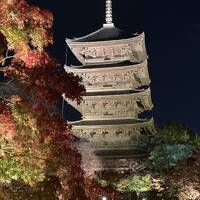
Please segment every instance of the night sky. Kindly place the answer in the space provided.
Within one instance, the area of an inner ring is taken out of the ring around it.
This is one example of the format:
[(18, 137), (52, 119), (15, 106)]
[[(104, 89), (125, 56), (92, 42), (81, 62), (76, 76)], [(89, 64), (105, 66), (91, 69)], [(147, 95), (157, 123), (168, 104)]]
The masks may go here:
[[(128, 32), (134, 33), (144, 31), (146, 35), (146, 44), (149, 57), (149, 70), (152, 82), (152, 97), (154, 105), (154, 117), (157, 124), (161, 125), (170, 122), (179, 122), (187, 126), (200, 133), (200, 41), (200, 5), (195, 1), (164, 0), (160, 1), (134, 0), (113, 0), (113, 13), (115, 26)], [(54, 41), (54, 46), (50, 49), (59, 60), (62, 65), (65, 60), (65, 53), (66, 49), (65, 40), (66, 37), (70, 38), (83, 36), (100, 28), (104, 22), (104, 16), (105, 8), (104, 4), (105, 0), (30, 0), (30, 2), (43, 8), (47, 8), (53, 11), (55, 16), (54, 31), (55, 36)]]

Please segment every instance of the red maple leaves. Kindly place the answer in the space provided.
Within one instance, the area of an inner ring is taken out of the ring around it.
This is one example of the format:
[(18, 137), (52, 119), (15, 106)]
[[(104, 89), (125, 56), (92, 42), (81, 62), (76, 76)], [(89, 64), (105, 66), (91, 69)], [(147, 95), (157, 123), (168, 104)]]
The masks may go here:
[(15, 137), (16, 133), (16, 129), (13, 117), (11, 113), (11, 111), (9, 107), (4, 101), (0, 99), (0, 112), (1, 110), (0, 115), (0, 132), (3, 133), (2, 137), (6, 139), (12, 140)]
[[(11, 142), (15, 142), (14, 149), (15, 153), (24, 155), (24, 153), (34, 155), (30, 160), (24, 156), (17, 159), (23, 164), (39, 167), (41, 162), (41, 167), (45, 172), (46, 178), (53, 176), (59, 181), (60, 188), (59, 191), (60, 199), (83, 200), (93, 199), (97, 197), (97, 192), (101, 192), (99, 185), (88, 178), (84, 178), (84, 173), (81, 167), (81, 156), (75, 147), (70, 143), (74, 137), (66, 122), (59, 115), (59, 114), (54, 110), (63, 93), (68, 99), (75, 100), (80, 103), (81, 99), (81, 94), (85, 92), (84, 86), (81, 83), (81, 78), (70, 73), (65, 73), (56, 60), (47, 52), (45, 47), (52, 43), (52, 31), (53, 17), (52, 13), (34, 6), (30, 6), (25, 0), (2, 0), (0, 10), (0, 38), (4, 45), (0, 47), (0, 56), (9, 62), (4, 63), (0, 63), (7, 75), (7, 79), (13, 80), (20, 89), (16, 90), (17, 95), (6, 100), (9, 104), (2, 100), (0, 102), (0, 134)], [(35, 159), (36, 154), (39, 160)]]

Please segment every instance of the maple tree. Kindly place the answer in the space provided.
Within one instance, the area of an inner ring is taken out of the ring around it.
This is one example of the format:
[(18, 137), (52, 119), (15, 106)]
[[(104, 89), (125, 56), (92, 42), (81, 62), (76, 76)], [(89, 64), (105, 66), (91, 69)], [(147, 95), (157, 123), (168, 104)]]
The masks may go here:
[[(47, 50), (48, 45), (53, 43), (52, 34), (53, 15), (50, 11), (41, 9), (35, 6), (31, 6), (24, 0), (2, 0), (0, 10), (0, 71), (4, 73), (4, 81), (0, 83), (1, 96), (0, 99), (0, 171), (0, 182), (13, 184), (13, 181), (21, 182), (28, 186), (37, 188), (41, 184), (40, 193), (50, 194), (45, 189), (45, 185), (52, 186), (54, 194), (51, 198), (72, 200), (97, 199), (99, 194), (103, 189), (92, 179), (85, 176), (81, 166), (81, 157), (78, 151), (71, 143), (74, 137), (67, 124), (60, 116), (56, 109), (56, 106), (63, 92), (67, 98), (74, 100), (80, 103), (81, 99), (81, 93), (85, 92), (84, 86), (81, 83), (81, 78), (70, 73), (64, 73), (58, 63)], [(111, 199), (115, 194), (112, 189), (108, 189), (107, 192)], [(26, 198), (31, 199), (32, 194)]]
[[(57, 111), (56, 106), (60, 99), (63, 92), (67, 98), (74, 100), (80, 103), (81, 99), (81, 93), (85, 92), (80, 77), (75, 76), (71, 73), (64, 73), (58, 63), (47, 50), (48, 45), (53, 43), (52, 27), (53, 21), (53, 16), (51, 12), (34, 6), (30, 6), (25, 0), (1, 0), (0, 15), (0, 71), (4, 73), (4, 81), (0, 83), (0, 199), (5, 200), (23, 199), (34, 200), (44, 199), (55, 200), (91, 200), (98, 199), (100, 195), (105, 194), (111, 200), (117, 200), (120, 194), (115, 191), (109, 184), (105, 188), (101, 187), (98, 182), (94, 179), (85, 175), (81, 167), (81, 156), (77, 149), (70, 143), (75, 139), (68, 125), (61, 117)], [(181, 179), (187, 174), (188, 187), (193, 183), (193, 188), (199, 190), (198, 186), (199, 174), (196, 170), (196, 163), (190, 170), (185, 163), (178, 164), (175, 173), (169, 176), (172, 182)], [(170, 143), (181, 141), (192, 141), (199, 144), (199, 138), (193, 138), (182, 128), (175, 134), (176, 129), (170, 127), (156, 139), (156, 143), (170, 140)], [(194, 156), (199, 157), (199, 153), (197, 150)], [(183, 164), (186, 165), (186, 171), (182, 169)], [(194, 177), (190, 175), (195, 173)], [(182, 187), (178, 181), (178, 185)]]

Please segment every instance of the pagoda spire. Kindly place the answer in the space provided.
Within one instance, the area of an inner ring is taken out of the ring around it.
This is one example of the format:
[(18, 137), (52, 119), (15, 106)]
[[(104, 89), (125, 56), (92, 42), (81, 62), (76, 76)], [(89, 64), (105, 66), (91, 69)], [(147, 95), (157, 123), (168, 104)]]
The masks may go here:
[(112, 0), (106, 0), (106, 9), (105, 18), (106, 24), (104, 24), (104, 26), (109, 27), (113, 27), (114, 26), (113, 22), (112, 9)]

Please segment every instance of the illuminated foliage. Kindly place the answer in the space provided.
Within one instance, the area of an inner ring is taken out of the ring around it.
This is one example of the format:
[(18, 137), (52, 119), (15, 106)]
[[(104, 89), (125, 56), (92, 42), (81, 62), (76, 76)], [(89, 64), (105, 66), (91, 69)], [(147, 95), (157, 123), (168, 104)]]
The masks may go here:
[(192, 131), (186, 127), (180, 124), (173, 124), (173, 123), (164, 126), (158, 129), (153, 141), (155, 145), (159, 145), (164, 143), (167, 144), (189, 144), (193, 145), (198, 146), (200, 145), (200, 137)]
[(121, 191), (122, 192), (136, 192), (138, 194), (144, 192), (148, 192), (152, 190), (151, 176), (150, 175), (142, 176), (135, 175), (135, 176), (124, 179), (121, 180), (117, 185), (117, 190)]
[[(1, 187), (0, 196), (6, 197), (6, 199), (32, 199), (37, 200), (37, 198), (67, 200), (88, 200), (97, 199), (99, 194), (103, 189), (93, 180), (85, 176), (81, 168), (81, 157), (78, 151), (71, 143), (74, 137), (68, 126), (56, 110), (56, 106), (64, 92), (65, 96), (80, 103), (81, 99), (81, 93), (86, 92), (79, 77), (72, 74), (63, 72), (56, 60), (46, 51), (46, 47), (52, 43), (52, 31), (53, 17), (52, 13), (34, 6), (30, 6), (25, 0), (2, 0), (0, 10), (0, 41), (2, 41), (0, 48), (1, 67), (0, 70), (4, 72), (6, 77), (5, 82), (0, 86), (7, 94), (1, 96), (0, 103), (0, 147), (0, 186), (6, 182), (11, 184)], [(115, 195), (114, 189), (105, 190), (111, 197)], [(10, 81), (15, 87), (13, 91), (8, 91)], [(26, 193), (20, 192), (24, 189), (31, 193), (28, 197), (25, 197)], [(18, 188), (23, 187), (15, 191), (15, 181), (19, 184)]]
[(27, 39), (27, 33), (22, 30), (15, 27), (9, 27), (1, 26), (0, 28), (0, 32), (4, 35), (8, 43), (8, 46), (10, 50), (15, 49), (15, 48), (20, 46), (24, 47), (26, 45)]
[(0, 178), (1, 182), (9, 183), (12, 180), (19, 180), (29, 184), (34, 183), (36, 182), (34, 181), (41, 181), (45, 178), (34, 168), (30, 169), (25, 167), (18, 161), (15, 158), (11, 157), (4, 157), (0, 159)]
[(190, 145), (179, 144), (169, 145), (171, 144), (167, 144), (160, 146), (156, 146), (152, 152), (151, 151), (151, 155), (150, 159), (152, 160), (154, 167), (156, 167), (158, 169), (167, 169), (173, 167), (175, 167), (178, 161), (187, 159), (188, 158), (192, 156), (192, 153), (194, 149), (194, 147)]

